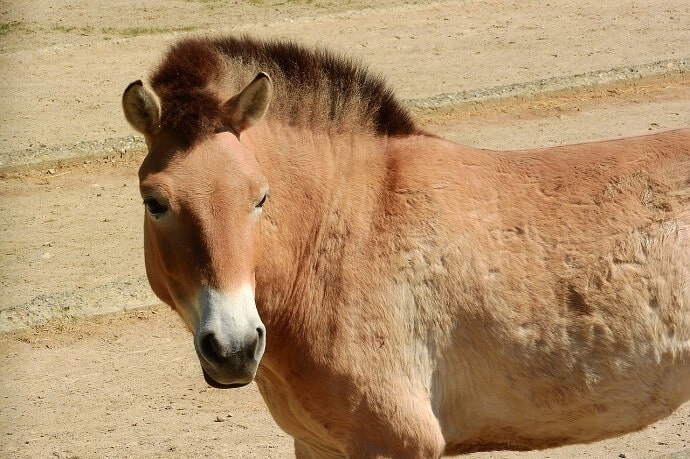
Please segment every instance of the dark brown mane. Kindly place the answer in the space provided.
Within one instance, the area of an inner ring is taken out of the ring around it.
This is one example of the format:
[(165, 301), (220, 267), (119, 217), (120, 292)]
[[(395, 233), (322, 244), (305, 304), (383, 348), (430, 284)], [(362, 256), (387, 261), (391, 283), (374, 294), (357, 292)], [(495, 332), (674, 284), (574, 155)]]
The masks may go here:
[(184, 39), (173, 46), (151, 77), (151, 84), (161, 100), (162, 112), (161, 126), (175, 132), (183, 139), (190, 142), (217, 129), (221, 121), (220, 105), (254, 78), (260, 70), (270, 74), (275, 84), (275, 94), (269, 110), (269, 117), (286, 121), (293, 124), (309, 124), (341, 130), (347, 127), (373, 131), (376, 135), (403, 136), (419, 132), (407, 109), (401, 105), (382, 80), (374, 76), (362, 66), (322, 50), (309, 50), (290, 42), (262, 41), (245, 37), (209, 39), (198, 38)]

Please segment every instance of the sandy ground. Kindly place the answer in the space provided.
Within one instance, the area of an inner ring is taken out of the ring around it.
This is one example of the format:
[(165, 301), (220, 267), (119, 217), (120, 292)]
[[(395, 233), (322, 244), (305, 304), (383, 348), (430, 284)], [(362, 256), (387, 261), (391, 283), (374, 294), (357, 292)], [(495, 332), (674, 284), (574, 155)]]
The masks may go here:
[[(0, 2), (0, 222), (0, 332), (0, 408), (0, 457), (291, 457), (293, 443), (272, 422), (254, 386), (234, 391), (212, 390), (202, 380), (189, 336), (168, 308), (158, 306), (144, 278), (141, 236), (142, 205), (137, 190), (136, 169), (143, 156), (140, 139), (134, 137), (120, 114), (119, 95), (129, 81), (145, 76), (169, 42), (184, 34), (248, 33), (298, 39), (354, 54), (388, 78), (397, 93), (414, 107), (416, 116), (434, 131), (465, 144), (508, 149), (621, 136), (690, 125), (690, 75), (682, 70), (690, 55), (690, 7), (685, 1), (537, 2), (461, 1), (429, 2), (360, 1), (332, 2), (185, 0), (138, 2), (116, 0), (108, 3), (40, 0), (32, 2)], [(675, 414), (641, 432), (600, 443), (532, 453), (493, 453), (475, 457), (612, 457), (644, 458), (690, 450), (690, 403)], [(538, 87), (515, 98), (419, 109), (429, 101), (458, 100), (486, 89), (495, 96), (513, 85), (533, 82)], [(597, 86), (543, 92), (558, 81), (577, 86), (593, 79)]]

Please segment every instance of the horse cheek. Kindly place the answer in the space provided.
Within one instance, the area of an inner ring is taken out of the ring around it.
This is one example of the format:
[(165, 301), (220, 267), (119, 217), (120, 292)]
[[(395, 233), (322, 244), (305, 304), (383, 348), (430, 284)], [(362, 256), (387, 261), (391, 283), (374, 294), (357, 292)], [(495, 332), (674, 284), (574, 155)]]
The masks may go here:
[(153, 291), (159, 299), (173, 308), (175, 308), (174, 302), (166, 280), (166, 272), (165, 265), (157, 239), (158, 239), (152, 229), (147, 227), (144, 233), (144, 243), (145, 267), (148, 281)]

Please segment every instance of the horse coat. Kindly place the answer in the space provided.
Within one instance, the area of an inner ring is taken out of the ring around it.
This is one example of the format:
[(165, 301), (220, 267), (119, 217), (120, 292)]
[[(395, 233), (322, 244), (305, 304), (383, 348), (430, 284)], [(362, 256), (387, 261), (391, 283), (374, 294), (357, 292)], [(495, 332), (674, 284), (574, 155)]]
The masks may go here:
[(498, 152), (458, 145), (423, 131), (381, 81), (347, 59), (285, 43), (241, 38), (183, 39), (171, 49), (146, 86), (137, 80), (124, 91), (123, 106), (128, 121), (145, 136), (149, 152), (138, 173), (146, 210), (144, 230), (147, 275), (155, 293), (178, 312), (192, 333), (205, 379), (215, 387), (237, 387), (255, 380), (275, 421), (294, 438), (297, 457), (426, 457), (496, 449), (522, 450), (598, 440), (638, 429), (667, 415), (690, 397), (690, 129), (646, 136), (514, 152)]

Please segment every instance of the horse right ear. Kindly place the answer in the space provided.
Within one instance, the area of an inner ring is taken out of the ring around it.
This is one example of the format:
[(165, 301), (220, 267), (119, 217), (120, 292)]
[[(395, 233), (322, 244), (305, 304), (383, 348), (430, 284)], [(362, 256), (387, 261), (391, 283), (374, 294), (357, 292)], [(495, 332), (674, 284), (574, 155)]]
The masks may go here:
[(130, 124), (134, 129), (148, 137), (154, 135), (159, 132), (160, 114), (160, 104), (156, 95), (144, 86), (141, 80), (137, 80), (128, 85), (123, 94), (122, 99), (122, 104), (125, 117)]
[(266, 112), (273, 95), (273, 83), (268, 73), (260, 72), (251, 83), (250, 83), (239, 93), (233, 97), (224, 104), (224, 109), (227, 116), (227, 122), (237, 135), (246, 129), (260, 121)]

